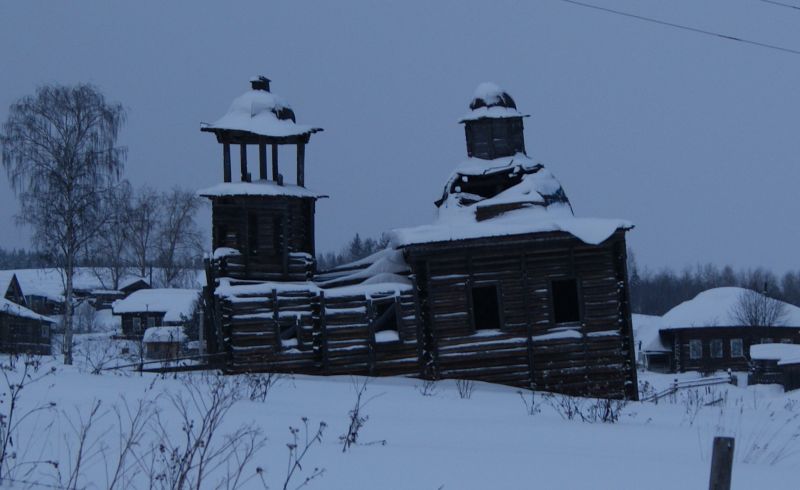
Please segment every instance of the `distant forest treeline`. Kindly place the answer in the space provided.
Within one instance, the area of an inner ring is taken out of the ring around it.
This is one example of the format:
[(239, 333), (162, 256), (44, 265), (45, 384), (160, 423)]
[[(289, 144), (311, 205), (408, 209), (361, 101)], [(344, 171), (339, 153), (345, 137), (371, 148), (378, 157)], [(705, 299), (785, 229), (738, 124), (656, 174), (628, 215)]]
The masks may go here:
[[(633, 312), (654, 315), (662, 315), (673, 307), (707, 289), (726, 286), (740, 286), (764, 292), (773, 297), (800, 306), (800, 271), (787, 272), (781, 276), (763, 268), (747, 269), (735, 269), (730, 266), (719, 267), (713, 264), (700, 264), (677, 271), (668, 268), (652, 271), (638, 266), (634, 253), (629, 251), (628, 262), (632, 308)], [(323, 253), (317, 257), (319, 270), (324, 270), (363, 258), (385, 248), (389, 242), (388, 236), (384, 234), (377, 238), (363, 238), (358, 233), (340, 251)], [(46, 259), (35, 253), (20, 249), (7, 250), (0, 247), (0, 269), (35, 268), (53, 266)]]

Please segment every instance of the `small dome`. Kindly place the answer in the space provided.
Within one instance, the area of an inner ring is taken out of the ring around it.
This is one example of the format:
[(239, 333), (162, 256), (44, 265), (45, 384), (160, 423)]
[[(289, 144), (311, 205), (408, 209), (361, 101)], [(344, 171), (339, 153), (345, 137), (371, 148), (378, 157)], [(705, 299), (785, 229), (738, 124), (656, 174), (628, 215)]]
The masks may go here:
[(251, 90), (236, 98), (229, 109), (229, 113), (237, 112), (235, 113), (247, 114), (251, 117), (255, 117), (260, 114), (267, 111), (272, 113), (278, 120), (289, 120), (296, 122), (295, 115), (289, 104), (280, 97), (264, 90)]
[(508, 93), (504, 91), (497, 85), (491, 82), (483, 82), (476, 89), (472, 100), (469, 106), (472, 111), (483, 107), (489, 108), (494, 107), (501, 107), (515, 109), (517, 108), (513, 99)]

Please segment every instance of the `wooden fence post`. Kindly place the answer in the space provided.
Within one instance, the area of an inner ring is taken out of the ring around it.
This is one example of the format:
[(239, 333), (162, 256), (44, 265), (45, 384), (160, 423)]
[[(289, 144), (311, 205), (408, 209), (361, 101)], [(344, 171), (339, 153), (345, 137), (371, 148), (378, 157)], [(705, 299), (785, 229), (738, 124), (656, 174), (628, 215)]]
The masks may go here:
[(732, 469), (734, 450), (734, 438), (726, 437), (714, 437), (709, 484), (709, 490), (730, 490), (731, 485)]

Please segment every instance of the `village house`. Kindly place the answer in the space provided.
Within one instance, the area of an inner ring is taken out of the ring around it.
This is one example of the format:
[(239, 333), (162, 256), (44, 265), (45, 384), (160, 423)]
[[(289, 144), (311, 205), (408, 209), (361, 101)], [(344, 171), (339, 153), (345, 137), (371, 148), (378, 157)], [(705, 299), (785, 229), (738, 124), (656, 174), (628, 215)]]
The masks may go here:
[[(660, 321), (659, 335), (644, 348), (647, 368), (654, 371), (669, 372), (730, 370), (747, 371), (750, 367), (751, 346), (776, 343), (791, 344), (800, 344), (800, 307), (768, 298), (760, 293), (737, 287), (723, 287), (704, 291), (691, 300), (681, 303), (665, 314)], [(752, 297), (771, 304), (780, 309), (780, 313), (771, 324), (746, 324), (738, 313), (743, 306), (743, 298)]]
[[(366, 259), (318, 273), (314, 261), (314, 207), (321, 194), (305, 188), (304, 147), (320, 128), (299, 125), (287, 103), (270, 92), (270, 81), (260, 76), (251, 81), (252, 89), (234, 101), (226, 116), (200, 129), (214, 134), (223, 147), (223, 183), (198, 193), (212, 200), (213, 254), (207, 265), (206, 311), (210, 352), (226, 353), (225, 367), (230, 371), (269, 370), (324, 374), (410, 375), (431, 379), (466, 378), (566, 393), (636, 399), (637, 387), (626, 265), (625, 233), (633, 227), (626, 221), (575, 217), (564, 189), (550, 171), (527, 156), (523, 131), (523, 117), (511, 96), (493, 84), (480, 84), (461, 123), (465, 126), (467, 159), (457, 165), (436, 203), (438, 218), (433, 224), (392, 231), (390, 247)], [(296, 156), (296, 177), (292, 183), (279, 171), (279, 147), (291, 144)], [(240, 181), (231, 180), (231, 144), (240, 146)], [(258, 180), (248, 171), (247, 146), (258, 146)], [(267, 168), (267, 145), (271, 151), (271, 176)]]
[(0, 328), (0, 351), (12, 353), (27, 353), (43, 355), (49, 355), (51, 351), (51, 327), (55, 322), (46, 316), (40, 315), (29, 309), (16, 276), (13, 274), (0, 276)]
[(142, 289), (135, 292), (126, 298), (115, 302), (112, 307), (113, 314), (121, 317), (122, 336), (128, 339), (141, 340), (146, 330), (151, 328), (173, 326), (188, 327), (192, 321), (198, 307), (199, 291), (191, 289)]

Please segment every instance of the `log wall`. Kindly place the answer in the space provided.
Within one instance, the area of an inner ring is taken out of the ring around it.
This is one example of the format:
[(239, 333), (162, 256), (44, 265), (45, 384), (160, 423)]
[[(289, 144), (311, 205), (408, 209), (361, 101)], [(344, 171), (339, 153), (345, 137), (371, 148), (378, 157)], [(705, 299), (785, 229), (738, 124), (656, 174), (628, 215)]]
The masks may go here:
[(226, 247), (238, 250), (243, 255), (227, 258), (222, 267), (222, 275), (238, 279), (252, 279), (270, 281), (310, 281), (314, 271), (314, 216), (315, 202), (313, 198), (249, 196), (212, 197), (213, 248)]
[[(311, 374), (410, 375), (432, 378), (465, 378), (572, 394), (636, 399), (637, 387), (625, 265), (624, 232), (619, 232), (599, 246), (587, 245), (566, 235), (473, 241), (466, 246), (454, 245), (411, 247), (404, 252), (412, 270), (413, 285), (401, 291), (376, 291), (374, 286), (353, 286), (323, 290), (312, 283), (276, 285), (272, 290), (264, 283), (249, 292), (214, 297), (222, 340), (229, 353), (229, 370), (233, 372), (268, 370)], [(552, 281), (567, 278), (576, 279), (579, 286), (580, 322), (554, 324), (551, 295)], [(497, 286), (501, 328), (485, 329), (475, 324), (471, 288), (487, 285)], [(396, 339), (375, 333), (378, 305), (395, 302), (397, 324)]]
[[(483, 242), (474, 241), (462, 247), (453, 245), (409, 247), (408, 259), (417, 278), (417, 286), (424, 298), (424, 329), (431, 331), (425, 348), (432, 353), (437, 376), (443, 378), (468, 378), (567, 393), (636, 398), (637, 391), (625, 263), (624, 235), (620, 232), (601, 246), (586, 245), (573, 238), (554, 236), (544, 240), (494, 239)], [(580, 322), (569, 324), (554, 324), (551, 296), (552, 280), (575, 278), (579, 284)], [(499, 289), (502, 324), (501, 329), (482, 329), (474, 323), (470, 289), (481, 285), (495, 285)]]

